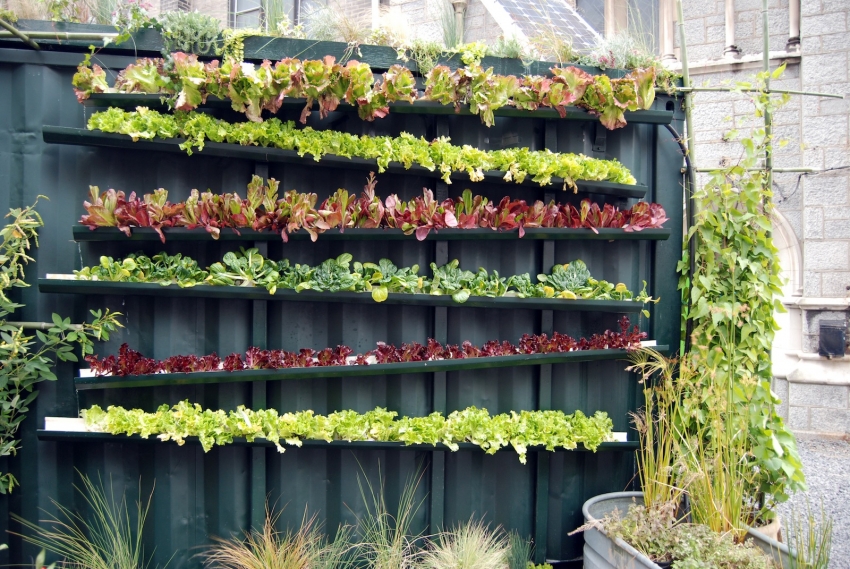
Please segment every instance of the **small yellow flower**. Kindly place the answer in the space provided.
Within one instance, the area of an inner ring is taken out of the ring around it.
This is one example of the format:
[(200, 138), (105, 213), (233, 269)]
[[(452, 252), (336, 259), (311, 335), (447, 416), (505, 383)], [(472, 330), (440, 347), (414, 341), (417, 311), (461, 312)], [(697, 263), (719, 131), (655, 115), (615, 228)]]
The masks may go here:
[(577, 298), (576, 294), (571, 291), (567, 290), (563, 290), (559, 295), (560, 298), (572, 300), (578, 299)]
[(543, 287), (544, 293), (546, 298), (552, 298), (554, 295), (554, 288), (550, 286), (545, 286)]
[(628, 292), (628, 290), (625, 284), (623, 283), (618, 283), (615, 288), (615, 291), (619, 293), (623, 293)]

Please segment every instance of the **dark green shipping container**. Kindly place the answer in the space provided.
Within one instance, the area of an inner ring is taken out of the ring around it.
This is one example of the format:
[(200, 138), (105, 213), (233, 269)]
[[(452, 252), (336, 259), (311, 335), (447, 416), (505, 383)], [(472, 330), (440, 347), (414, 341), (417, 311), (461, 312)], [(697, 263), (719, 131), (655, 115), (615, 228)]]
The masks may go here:
[[(177, 444), (96, 436), (39, 437), (46, 416), (76, 417), (79, 410), (92, 404), (153, 408), (186, 399), (210, 408), (232, 409), (239, 405), (325, 413), (348, 408), (363, 412), (381, 406), (412, 416), (477, 406), (494, 413), (536, 408), (609, 412), (617, 432), (629, 430), (628, 413), (639, 404), (640, 391), (622, 361), (606, 360), (432, 373), (238, 383), (75, 390), (73, 365), (58, 365), (58, 382), (41, 384), (39, 396), (21, 430), (22, 452), (0, 466), (13, 472), (22, 484), (11, 496), (0, 496), (0, 528), (18, 531), (10, 512), (34, 521), (55, 510), (51, 501), (82, 509), (82, 499), (73, 489), (80, 472), (109, 483), (131, 500), (155, 490), (145, 539), (155, 563), (179, 569), (201, 565), (196, 555), (212, 536), (230, 536), (262, 523), (265, 500), (283, 509), (280, 525), (300, 523), (305, 511), (316, 514), (329, 530), (354, 521), (364, 510), (357, 479), (365, 475), (374, 485), (381, 479), (392, 504), (407, 480), (422, 471), (417, 527), (428, 533), (478, 516), (536, 539), (537, 559), (569, 560), (581, 557), (581, 537), (565, 535), (582, 523), (580, 505), (592, 495), (634, 487), (634, 443), (597, 451), (532, 452), (524, 466), (511, 449), (491, 456), (477, 450), (450, 452), (367, 444), (309, 445), (280, 454), (271, 446), (234, 445), (204, 453), (198, 443)], [(128, 240), (116, 231), (109, 240), (93, 241), (72, 233), (90, 185), (142, 193), (164, 186), (171, 200), (185, 199), (191, 189), (242, 192), (254, 172), (281, 180), (281, 190), (316, 191), (320, 200), (340, 187), (359, 194), (368, 173), (360, 168), (332, 168), (322, 163), (267, 163), (259, 155), (217, 156), (102, 146), (45, 143), (45, 126), (81, 128), (95, 109), (76, 103), (70, 80), (83, 55), (81, 47), (48, 45), (38, 53), (13, 41), (1, 41), (0, 54), (0, 210), (31, 204), (40, 193), (50, 198), (38, 204), (45, 223), (26, 281), (98, 263), (100, 255), (122, 256), (136, 251), (182, 253), (208, 265), (228, 251), (253, 245), (250, 240)], [(594, 276), (639, 289), (644, 279), (652, 295), (662, 299), (639, 324), (659, 345), (678, 346), (680, 314), (675, 268), (681, 254), (682, 188), (680, 149), (663, 121), (681, 133), (682, 119), (676, 100), (660, 95), (646, 124), (636, 114), (625, 128), (607, 132), (594, 120), (502, 117), (489, 130), (474, 116), (393, 113), (371, 124), (351, 113), (339, 112), (321, 122), (314, 112), (312, 126), (365, 134), (450, 135), (454, 142), (492, 149), (515, 145), (620, 159), (647, 188), (645, 200), (662, 202), (668, 214), (669, 238), (547, 240), (543, 239), (441, 240), (438, 233), (425, 241), (340, 239), (256, 241), (271, 257), (315, 264), (346, 251), (362, 262), (388, 257), (400, 266), (459, 259), (463, 268), (497, 270), (501, 275), (548, 272), (552, 264), (584, 259)], [(17, 320), (48, 321), (53, 311), (81, 322), (90, 309), (107, 307), (124, 313), (124, 329), (95, 351), (106, 356), (125, 342), (149, 356), (242, 352), (251, 345), (292, 350), (345, 344), (360, 352), (372, 349), (377, 340), (397, 344), (430, 338), (453, 343), (497, 339), (515, 342), (524, 334), (555, 330), (582, 337), (614, 327), (620, 314), (600, 311), (556, 311), (522, 308), (334, 303), (235, 298), (48, 293), (34, 286), (20, 290)], [(578, 202), (583, 197), (627, 207), (636, 199), (484, 182), (441, 185), (431, 176), (393, 172), (378, 175), (377, 195), (410, 198), (426, 187), (454, 196), (467, 187), (496, 200), (507, 194), (517, 198)], [(0, 563), (30, 563), (37, 550), (8, 535), (9, 550), (2, 552)], [(131, 47), (101, 52), (100, 64), (115, 71), (134, 61)], [(243, 119), (224, 109), (212, 110), (235, 121)], [(281, 118), (297, 119), (299, 109), (288, 109)]]

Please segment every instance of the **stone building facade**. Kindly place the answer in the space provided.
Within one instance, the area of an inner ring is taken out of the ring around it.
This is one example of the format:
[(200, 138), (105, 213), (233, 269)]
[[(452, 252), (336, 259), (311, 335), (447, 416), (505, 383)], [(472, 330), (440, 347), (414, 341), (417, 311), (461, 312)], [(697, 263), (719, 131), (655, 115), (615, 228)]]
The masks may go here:
[[(775, 153), (776, 168), (809, 168), (811, 173), (776, 173), (774, 195), (777, 211), (774, 236), (786, 282), (783, 303), (789, 312), (776, 315), (782, 328), (773, 346), (775, 390), (783, 401), (782, 412), (795, 432), (844, 435), (850, 432), (850, 358), (843, 356), (830, 358), (818, 355), (821, 321), (838, 321), (846, 325), (850, 299), (850, 65), (850, 2), (839, 0), (769, 0), (770, 67), (785, 63), (787, 67), (782, 79), (772, 82), (772, 88), (844, 95), (845, 99), (796, 96), (775, 116), (775, 136), (789, 142)], [(761, 0), (723, 0), (684, 3), (684, 22), (693, 84), (746, 81), (761, 69), (763, 53)], [(701, 167), (713, 167), (735, 159), (736, 149), (722, 137), (731, 127), (742, 129), (752, 124), (752, 107), (745, 96), (712, 92), (697, 94), (695, 103), (696, 161)], [(726, 18), (729, 9), (734, 17)]]

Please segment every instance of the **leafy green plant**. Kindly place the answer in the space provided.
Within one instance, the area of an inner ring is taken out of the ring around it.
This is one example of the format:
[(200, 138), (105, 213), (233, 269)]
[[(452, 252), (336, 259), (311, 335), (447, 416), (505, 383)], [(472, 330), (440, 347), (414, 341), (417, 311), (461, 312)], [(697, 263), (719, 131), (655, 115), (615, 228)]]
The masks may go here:
[(525, 46), (514, 36), (507, 37), (502, 34), (495, 44), (489, 47), (487, 54), (492, 56), (505, 58), (524, 59), (527, 57)]
[(218, 44), (221, 27), (219, 20), (211, 16), (196, 11), (190, 12), (177, 11), (164, 13), (158, 20), (160, 25), (163, 44), (162, 52), (164, 56), (176, 51), (180, 51), (205, 55), (213, 53)]
[(528, 447), (540, 446), (552, 452), (555, 448), (574, 449), (580, 444), (592, 451), (611, 436), (612, 422), (605, 412), (597, 412), (589, 418), (580, 411), (567, 415), (560, 411), (523, 411), (491, 416), (486, 409), (469, 408), (452, 412), (447, 418), (436, 412), (424, 417), (397, 417), (397, 413), (380, 408), (361, 414), (351, 411), (342, 411), (323, 416), (314, 414), (312, 410), (280, 414), (274, 409), (253, 411), (240, 405), (235, 411), (205, 410), (199, 405), (184, 401), (172, 406), (163, 404), (153, 413), (110, 405), (106, 411), (96, 405), (80, 412), (90, 430), (115, 434), (140, 434), (144, 439), (153, 435), (163, 441), (172, 440), (182, 445), (187, 437), (197, 436), (205, 452), (215, 445), (231, 444), (235, 437), (245, 437), (249, 442), (259, 437), (275, 444), (280, 452), (285, 452), (282, 443), (300, 447), (303, 440), (365, 440), (399, 442), (407, 444), (443, 444), (453, 451), (459, 450), (458, 443), (471, 442), (490, 455), (511, 444), (524, 465)]
[(525, 538), (515, 531), (511, 531), (508, 535), (508, 550), (506, 555), (507, 569), (533, 569), (534, 564), (531, 559), (533, 549), (531, 540)]
[(261, 286), (273, 294), (278, 290), (339, 292), (344, 291), (369, 292), (377, 303), (385, 301), (390, 293), (449, 295), (458, 303), (466, 302), (471, 295), (494, 298), (514, 295), (523, 298), (549, 298), (597, 300), (631, 300), (644, 303), (656, 301), (647, 295), (645, 286), (639, 294), (634, 294), (622, 283), (615, 284), (593, 279), (582, 260), (577, 260), (567, 265), (555, 265), (550, 274), (538, 274), (539, 283), (532, 285), (529, 273), (502, 278), (497, 271), (489, 272), (482, 267), (476, 272), (460, 269), (456, 259), (442, 266), (431, 263), (433, 278), (419, 276), (419, 266), (399, 268), (390, 259), (382, 259), (377, 263), (352, 262), (352, 255), (344, 253), (315, 267), (304, 264), (293, 264), (288, 260), (272, 261), (259, 254), (258, 249), (242, 247), (239, 252), (227, 252), (221, 260), (202, 270), (196, 261), (181, 254), (158, 253), (151, 258), (143, 254), (132, 254), (119, 262), (103, 255), (98, 265), (74, 271), (75, 279), (113, 282), (154, 283), (166, 286), (175, 284), (181, 287), (191, 287), (201, 284), (220, 286)]
[[(419, 62), (419, 72), (425, 76), (425, 93), (419, 97), (412, 71), (401, 65), (392, 65), (377, 84), (368, 64), (354, 61), (343, 64), (328, 56), (321, 60), (284, 59), (274, 64), (265, 59), (260, 66), (243, 61), (242, 38), (256, 34), (256, 30), (231, 30), (223, 33), (223, 47), (218, 52), (226, 55), (220, 66), (218, 61), (203, 64), (194, 54), (172, 53), (168, 60), (140, 59), (120, 73), (113, 88), (108, 86), (105, 72), (86, 58), (72, 80), (80, 102), (93, 93), (116, 92), (143, 92), (170, 95), (166, 100), (177, 110), (190, 111), (203, 104), (210, 95), (231, 100), (233, 110), (245, 113), (250, 120), (261, 123), (263, 109), (276, 114), (285, 97), (307, 99), (300, 122), (305, 123), (315, 101), (323, 118), (343, 101), (357, 107), (359, 116), (366, 121), (385, 117), (390, 111), (389, 104), (398, 101), (414, 102), (421, 99), (454, 106), (457, 113), (464, 104), (488, 126), (494, 125), (494, 112), (509, 105), (530, 111), (549, 106), (565, 118), (567, 106), (578, 106), (599, 117), (606, 129), (625, 127), (625, 112), (650, 108), (654, 99), (656, 67), (636, 69), (614, 81), (604, 75), (593, 76), (575, 67), (551, 67), (551, 77), (501, 75), (479, 65), (487, 47), (480, 43), (465, 44), (449, 50), (445, 54), (459, 54), (465, 65), (454, 69), (436, 64), (442, 48), (424, 47)], [(400, 58), (407, 60), (408, 49), (404, 45), (398, 49)]]
[[(737, 457), (756, 478), (743, 488), (744, 496), (760, 519), (771, 518), (774, 504), (787, 500), (789, 492), (805, 488), (805, 481), (794, 437), (775, 410), (779, 400), (771, 390), (772, 378), (770, 348), (777, 326), (773, 310), (784, 310), (777, 297), (782, 292), (777, 253), (771, 237), (772, 189), (768, 186), (769, 175), (762, 165), (767, 152), (771, 152), (774, 142), (762, 128), (756, 128), (741, 140), (741, 157), (738, 162), (710, 174), (708, 182), (694, 192), (695, 221), (686, 238), (695, 244), (694, 270), (689, 279), (690, 260), (687, 251), (679, 266), (680, 286), (686, 296), (685, 318), (694, 325), (690, 343), (703, 351), (701, 365), (710, 370), (717, 390), (695, 398), (692, 404), (690, 432), (710, 435), (713, 428), (706, 413), (716, 401), (716, 393), (722, 394), (719, 401), (733, 418), (733, 429), (743, 420), (743, 432), (747, 434), (742, 454)], [(737, 87), (756, 90), (751, 95), (757, 117), (768, 111), (774, 112), (789, 99), (787, 95), (777, 97), (765, 91), (766, 74), (759, 74), (755, 84), (742, 84)], [(783, 70), (781, 66), (772, 75), (779, 78)]]
[(197, 112), (166, 114), (141, 107), (136, 111), (127, 112), (116, 108), (93, 114), (88, 123), (88, 129), (129, 135), (134, 139), (167, 139), (181, 137), (187, 140), (179, 145), (189, 154), (195, 149), (202, 150), (206, 141), (275, 147), (284, 150), (294, 150), (301, 156), (310, 155), (317, 161), (327, 154), (376, 160), (379, 172), (384, 172), (391, 162), (401, 163), (406, 169), (416, 164), (431, 171), (439, 170), (446, 183), (451, 183), (451, 174), (465, 171), (473, 182), (484, 179), (484, 171), (493, 170), (504, 172), (507, 180), (521, 183), (528, 177), (541, 185), (549, 185), (554, 177), (563, 178), (565, 187), (575, 187), (575, 180), (602, 180), (626, 184), (637, 183), (630, 172), (616, 160), (601, 160), (574, 154), (513, 148), (493, 151), (484, 151), (468, 146), (454, 146), (446, 136), (430, 141), (404, 133), (399, 136), (360, 136), (333, 130), (318, 131), (308, 127), (298, 129), (292, 121), (282, 122), (275, 118), (262, 122), (231, 123)]
[(821, 502), (819, 515), (812, 511), (811, 505), (807, 497), (805, 508), (802, 513), (794, 510), (788, 521), (786, 534), (790, 548), (794, 554), (790, 558), (790, 569), (828, 569), (830, 564), (833, 529), (833, 520), (825, 511)]
[(646, 508), (659, 507), (664, 504), (678, 504), (683, 494), (682, 481), (677, 479), (676, 467), (682, 448), (680, 444), (683, 433), (679, 416), (684, 384), (694, 375), (694, 370), (687, 365), (679, 366), (677, 361), (666, 357), (652, 348), (642, 348), (629, 354), (630, 366), (626, 369), (638, 373), (643, 386), (644, 408), (632, 414), (632, 421), (641, 441), (637, 455), (638, 461), (637, 468)]
[(722, 569), (773, 569), (773, 564), (770, 558), (751, 542), (737, 543), (731, 534), (714, 532), (705, 525), (679, 522), (675, 516), (676, 504), (670, 502), (649, 507), (639, 504), (632, 504), (626, 514), (617, 510), (599, 520), (594, 520), (570, 534), (593, 528), (600, 530), (613, 540), (618, 538), (623, 540), (656, 563), (672, 562), (672, 569), (704, 569), (708, 567)]
[(351, 532), (349, 527), (341, 527), (333, 541), (329, 541), (316, 523), (315, 516), (309, 518), (305, 515), (297, 531), (280, 532), (276, 528), (280, 513), (272, 514), (267, 503), (262, 530), (254, 529), (245, 532), (244, 540), (235, 537), (228, 539), (214, 537), (214, 544), (201, 554), (206, 566), (228, 569), (341, 569), (352, 565), (347, 554), (350, 548), (349, 540)]
[[(80, 325), (72, 324), (69, 318), (63, 318), (57, 314), (52, 314), (52, 325), (45, 330), (37, 329), (35, 336), (26, 335), (27, 324), (9, 321), (9, 316), (24, 305), (13, 302), (9, 296), (11, 289), (30, 286), (24, 281), (24, 265), (33, 260), (28, 253), (32, 246), (38, 246), (38, 229), (44, 225), (42, 219), (35, 209), (37, 202), (31, 206), (12, 209), (6, 217), (12, 219), (0, 232), (0, 336), (2, 340), (0, 348), (0, 456), (16, 455), (21, 443), (16, 434), (38, 392), (34, 387), (41, 381), (57, 381), (52, 369), (57, 361), (77, 362), (74, 346), (79, 346), (84, 356), (93, 353), (93, 340), (108, 340), (110, 332), (121, 326), (117, 319), (120, 314), (108, 311), (90, 311), (94, 317), (93, 322)], [(0, 494), (9, 493), (18, 483), (11, 473), (3, 473), (0, 477)]]
[(142, 536), (153, 493), (143, 502), (140, 494), (135, 511), (131, 516), (125, 495), (117, 501), (111, 486), (108, 492), (101, 483), (95, 483), (83, 474), (82, 487), (74, 486), (91, 511), (91, 517), (87, 518), (53, 500), (58, 513), (42, 521), (46, 526), (28, 521), (13, 513), (12, 518), (21, 524), (28, 533), (18, 534), (26, 541), (56, 554), (63, 558), (62, 566), (73, 567), (77, 569), (146, 569), (150, 564), (145, 558)]
[(366, 477), (365, 482), (358, 475), (358, 485), (365, 508), (365, 514), (357, 516), (356, 531), (359, 539), (355, 549), (355, 556), (360, 566), (365, 566), (375, 569), (407, 569), (414, 567), (417, 556), (416, 542), (422, 535), (413, 531), (415, 517), (424, 502), (424, 498), (417, 500), (416, 494), (424, 472), (420, 470), (409, 478), (405, 483), (400, 494), (397, 507), (394, 514), (386, 502), (382, 478), (376, 489)]
[(450, 530), (442, 532), (430, 540), (429, 546), (424, 550), (420, 559), (420, 566), (426, 569), (500, 569), (506, 566), (509, 552), (509, 540), (500, 527), (492, 530), (482, 521), (471, 520)]

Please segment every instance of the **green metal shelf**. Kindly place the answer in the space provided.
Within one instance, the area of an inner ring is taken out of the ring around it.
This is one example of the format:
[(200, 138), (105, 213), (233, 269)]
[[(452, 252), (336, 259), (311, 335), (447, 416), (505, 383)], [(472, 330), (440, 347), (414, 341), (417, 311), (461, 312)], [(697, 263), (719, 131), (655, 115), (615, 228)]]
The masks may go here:
[[(670, 229), (662, 228), (628, 232), (621, 229), (601, 228), (596, 233), (589, 229), (535, 228), (526, 228), (522, 239), (533, 240), (644, 240), (648, 241), (667, 240), (671, 234)], [(116, 228), (100, 228), (93, 230), (84, 225), (73, 225), (72, 232), (74, 241), (114, 241), (123, 239), (137, 241), (160, 241), (159, 235), (152, 228), (132, 228), (131, 236), (127, 237)], [(482, 240), (520, 240), (518, 230), (506, 231), (483, 229), (450, 229), (432, 230), (425, 239), (431, 241)], [(341, 232), (335, 229), (319, 234), (319, 240), (354, 241), (383, 240), (414, 240), (416, 236), (406, 235), (399, 229), (373, 229), (353, 228)], [(269, 231), (256, 231), (248, 229), (239, 229), (238, 235), (234, 229), (222, 229), (218, 241), (281, 241), (280, 234)], [(167, 240), (186, 241), (212, 241), (213, 237), (201, 228), (195, 229), (179, 228), (163, 228)], [(310, 241), (310, 235), (304, 230), (287, 235), (290, 241)]]
[[(627, 353), (622, 350), (587, 350), (559, 353), (484, 357), (416, 362), (403, 362), (383, 364), (287, 368), (283, 369), (178, 373), (157, 374), (129, 376), (78, 377), (74, 379), (76, 390), (108, 389), (115, 388), (240, 383), (259, 381), (297, 380), (444, 372), (477, 369), (489, 369), (550, 364), (563, 364), (594, 361), (623, 359)], [(667, 350), (667, 346), (654, 347), (663, 353)]]
[[(50, 126), (44, 125), (43, 130), (43, 140), (47, 143), (130, 149), (138, 151), (155, 151), (185, 154), (178, 146), (185, 140), (180, 138), (168, 139), (140, 140), (135, 142), (127, 135), (107, 133), (78, 128)], [(299, 156), (297, 152), (269, 147), (247, 146), (206, 141), (203, 151), (194, 150), (198, 155), (242, 159), (263, 162), (277, 162), (315, 166), (316, 162), (310, 155)], [(643, 185), (631, 185), (597, 181), (576, 181), (579, 192), (628, 198), (641, 198), (646, 195), (647, 187)], [(349, 158), (333, 155), (325, 155), (318, 163), (323, 167), (370, 170), (377, 171), (377, 161), (358, 158)], [(542, 186), (532, 181), (530, 176), (522, 183), (506, 182), (503, 178), (505, 171), (484, 171), (484, 183), (509, 184), (515, 186), (557, 189), (563, 187), (563, 180), (555, 177), (548, 186)], [(392, 163), (385, 170), (390, 173), (417, 175), (432, 178), (441, 178), (439, 170), (431, 171), (416, 164), (407, 169), (397, 163)], [(464, 183), (472, 183), (465, 173), (458, 172), (452, 175), (452, 179)]]
[[(358, 441), (345, 441), (303, 440), (301, 448), (313, 448), (363, 450), (409, 450), (430, 452), (437, 451), (453, 452), (446, 445), (439, 443), (435, 445), (421, 444), (406, 444), (402, 442)], [(146, 439), (138, 435), (113, 435), (108, 433), (94, 432), (58, 431), (39, 429), (37, 433), (38, 439), (44, 441), (66, 442), (123, 443), (162, 443), (155, 435)], [(597, 451), (632, 451), (637, 449), (639, 445), (638, 441), (627, 441), (623, 442), (602, 442)], [(262, 447), (275, 447), (274, 443), (261, 438), (250, 442), (242, 438), (235, 438), (231, 445)], [(458, 443), (459, 451), (482, 451), (479, 446), (471, 443)], [(543, 446), (531, 446), (526, 450), (530, 453), (547, 451)], [(187, 443), (199, 444), (197, 437), (191, 436), (185, 439)], [(511, 446), (501, 448), (498, 452), (515, 452)], [(299, 448), (282, 442), (282, 446), (289, 450), (295, 450)], [(586, 448), (580, 445), (572, 451), (587, 452)], [(568, 449), (558, 448), (555, 452), (568, 452)]]
[[(39, 278), (38, 289), (43, 293), (161, 296), (188, 298), (208, 298), (302, 302), (322, 302), (378, 305), (369, 292), (330, 292), (279, 290), (272, 296), (264, 287), (254, 287), (201, 285), (185, 288), (174, 285), (163, 286), (156, 283), (136, 283)], [(388, 298), (380, 304), (397, 305), (460, 307), (571, 311), (590, 311), (616, 313), (637, 313), (644, 308), (643, 304), (634, 301), (596, 300), (572, 300), (549, 298), (486, 297), (472, 296), (464, 303), (457, 303), (448, 295), (389, 293)]]
[[(133, 93), (96, 93), (82, 103), (87, 107), (97, 108), (114, 107), (134, 110), (138, 105), (161, 110), (171, 109), (165, 101), (168, 95)], [(494, 111), (494, 116), (505, 117), (530, 118), (586, 121), (598, 121), (599, 118), (578, 107), (570, 106), (566, 108), (566, 116), (562, 119), (555, 109), (543, 107), (532, 112), (514, 107), (503, 107)], [(417, 100), (414, 104), (405, 101), (390, 103), (390, 113), (445, 115), (457, 115), (472, 116), (468, 105), (463, 105), (456, 114), (454, 105), (444, 105), (436, 101)], [(673, 111), (641, 110), (625, 113), (626, 121), (632, 123), (668, 125), (672, 122)], [(231, 101), (210, 96), (201, 108), (222, 109), (231, 109)], [(306, 104), (306, 98), (284, 98), (281, 109), (301, 111)], [(342, 101), (336, 109), (341, 112), (357, 113), (357, 107)], [(314, 103), (312, 109), (318, 111), (318, 103)]]

